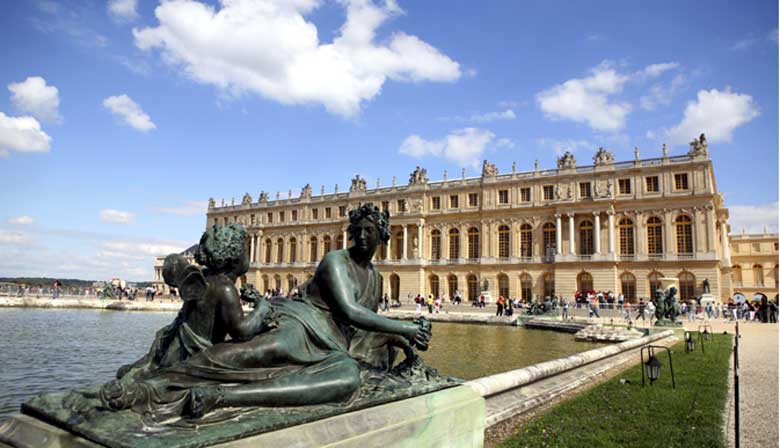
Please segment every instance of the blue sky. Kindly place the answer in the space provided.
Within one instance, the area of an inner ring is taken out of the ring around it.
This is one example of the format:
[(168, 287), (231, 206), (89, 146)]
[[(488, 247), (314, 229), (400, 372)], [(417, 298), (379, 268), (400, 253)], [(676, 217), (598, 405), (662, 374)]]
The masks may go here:
[(635, 145), (646, 158), (661, 156), (661, 144), (668, 143), (671, 155), (687, 152), (687, 142), (706, 131), (719, 187), (731, 211), (733, 231), (777, 230), (778, 202), (778, 5), (774, 1), (713, 2), (601, 2), (329, 1), (267, 1), (37, 0), (3, 2), (0, 24), (7, 38), (0, 40), (0, 247), (0, 276), (37, 275), (102, 279), (118, 276), (131, 280), (150, 280), (154, 255), (184, 248), (197, 240), (205, 224), (205, 200), (257, 195), (261, 190), (297, 194), (308, 181), (317, 192), (347, 188), (354, 173), (387, 186), (394, 175), (403, 183), (417, 164), (426, 168), (431, 179), (459, 176), (462, 167), (475, 176), (482, 158), (497, 164), (500, 171), (532, 169), (535, 158), (542, 167), (553, 167), (561, 150), (572, 150), (580, 163), (589, 162), (599, 145), (613, 150), (619, 160), (631, 160)]

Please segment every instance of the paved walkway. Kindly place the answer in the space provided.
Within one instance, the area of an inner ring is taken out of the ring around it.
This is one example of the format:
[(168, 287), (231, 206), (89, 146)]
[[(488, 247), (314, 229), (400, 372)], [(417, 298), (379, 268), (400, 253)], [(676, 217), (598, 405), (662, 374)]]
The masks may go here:
[[(778, 324), (749, 323), (741, 322), (739, 328), (741, 336), (739, 352), (740, 372), (740, 448), (778, 448), (778, 389), (779, 385), (778, 366)], [(729, 379), (730, 389), (724, 416), (726, 434), (729, 447), (735, 447), (734, 428), (733, 370)], [(712, 321), (714, 332), (728, 331), (733, 334), (735, 330), (735, 324), (719, 321)], [(686, 330), (697, 330), (698, 324), (686, 324)]]

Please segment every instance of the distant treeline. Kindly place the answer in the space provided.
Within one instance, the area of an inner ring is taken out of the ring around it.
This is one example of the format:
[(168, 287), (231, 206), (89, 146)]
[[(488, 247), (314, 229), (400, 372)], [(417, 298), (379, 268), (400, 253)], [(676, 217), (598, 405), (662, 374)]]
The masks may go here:
[[(0, 283), (14, 283), (19, 285), (32, 286), (48, 287), (52, 286), (55, 280), (59, 280), (61, 283), (63, 288), (73, 287), (82, 288), (92, 288), (96, 280), (67, 279), (59, 278), (37, 277), (22, 277), (10, 278), (0, 277)], [(143, 288), (151, 286), (151, 282), (129, 282), (134, 284), (136, 287)]]

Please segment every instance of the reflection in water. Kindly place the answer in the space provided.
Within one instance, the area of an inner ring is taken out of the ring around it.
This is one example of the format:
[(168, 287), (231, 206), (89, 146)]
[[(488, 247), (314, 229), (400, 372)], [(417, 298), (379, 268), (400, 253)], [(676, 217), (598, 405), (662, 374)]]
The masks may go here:
[[(147, 352), (156, 331), (173, 320), (175, 312), (142, 312), (81, 310), (0, 309), (0, 339), (3, 347), (0, 351), (0, 417), (17, 412), (22, 402), (39, 393), (64, 391), (103, 383), (111, 379), (121, 365), (134, 361)], [(471, 379), (514, 369), (589, 349), (597, 345), (575, 341), (571, 335), (537, 330), (525, 330), (515, 327), (442, 323), (434, 323), (433, 329), (434, 335), (430, 349), (422, 355), (427, 363), (437, 368), (441, 373)]]

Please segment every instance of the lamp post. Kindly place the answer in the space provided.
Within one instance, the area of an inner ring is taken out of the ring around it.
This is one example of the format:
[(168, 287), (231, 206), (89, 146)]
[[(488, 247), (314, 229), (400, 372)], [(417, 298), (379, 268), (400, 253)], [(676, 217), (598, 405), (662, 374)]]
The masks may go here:
[[(648, 345), (641, 348), (640, 352), (642, 379), (642, 385), (645, 386), (645, 375), (647, 375), (651, 385), (660, 378), (662, 364), (655, 354), (655, 349), (662, 349), (667, 351), (669, 362), (673, 389), (676, 388), (671, 351), (668, 347), (653, 345)], [(645, 361), (645, 351), (647, 351), (647, 361)]]
[(703, 340), (711, 340), (713, 332), (712, 326), (709, 324), (702, 324), (698, 326), (698, 331), (702, 334)]
[(686, 349), (686, 353), (689, 353), (695, 351), (695, 341), (692, 336), (691, 332), (686, 331), (684, 334), (685, 345)]

